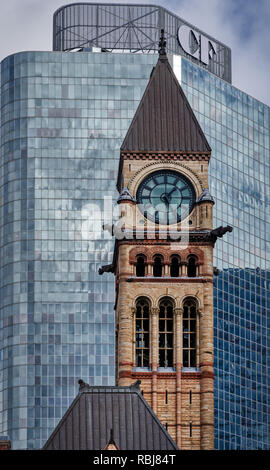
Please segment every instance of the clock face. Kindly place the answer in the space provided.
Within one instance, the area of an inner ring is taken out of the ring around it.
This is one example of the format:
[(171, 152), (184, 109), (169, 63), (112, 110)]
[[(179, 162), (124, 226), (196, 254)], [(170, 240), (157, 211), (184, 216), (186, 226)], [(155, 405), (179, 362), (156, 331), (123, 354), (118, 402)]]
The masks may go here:
[(169, 170), (164, 170), (152, 173), (144, 179), (137, 191), (137, 202), (142, 213), (150, 220), (156, 223), (167, 225), (179, 222), (187, 217), (192, 210), (196, 199), (194, 188), (190, 181), (183, 175), (177, 172)]

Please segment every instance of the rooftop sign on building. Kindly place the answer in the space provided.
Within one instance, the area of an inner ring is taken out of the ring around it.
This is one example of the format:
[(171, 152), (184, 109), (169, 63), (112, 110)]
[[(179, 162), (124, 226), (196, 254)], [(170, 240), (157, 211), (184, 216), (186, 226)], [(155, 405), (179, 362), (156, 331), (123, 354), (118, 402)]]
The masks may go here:
[(213, 38), (162, 7), (154, 5), (91, 3), (77, 3), (61, 7), (54, 13), (53, 34), (53, 49), (57, 51), (90, 50), (97, 47), (106, 52), (131, 52), (135, 53), (148, 52), (157, 52), (160, 30), (164, 28), (167, 40), (167, 53), (172, 54), (178, 54), (186, 57), (221, 78), (231, 83), (231, 50), (219, 41)]

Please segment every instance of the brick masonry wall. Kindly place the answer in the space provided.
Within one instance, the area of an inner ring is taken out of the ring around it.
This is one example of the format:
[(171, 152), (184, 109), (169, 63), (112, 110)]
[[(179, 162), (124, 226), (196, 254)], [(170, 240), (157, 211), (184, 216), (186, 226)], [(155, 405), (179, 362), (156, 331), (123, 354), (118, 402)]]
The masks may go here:
[(11, 450), (11, 442), (8, 440), (0, 440), (0, 450)]
[[(213, 390), (213, 245), (205, 243), (190, 243), (184, 248), (179, 243), (162, 240), (141, 239), (143, 240), (125, 240), (118, 242), (116, 278), (117, 291), (116, 308), (116, 318), (118, 333), (118, 385), (129, 385), (137, 379), (141, 379), (141, 389), (147, 401), (176, 442), (180, 449), (213, 449), (214, 435)], [(123, 186), (128, 188), (135, 198), (138, 185), (151, 172), (162, 169), (172, 169), (180, 172), (190, 179), (194, 186), (197, 198), (208, 185), (208, 161), (199, 156), (184, 160), (161, 156), (149, 159), (136, 155), (124, 157), (123, 166)], [(174, 372), (162, 373), (158, 371), (158, 308), (160, 299), (165, 296), (170, 297), (174, 305)], [(150, 301), (150, 372), (143, 372), (136, 370), (135, 355), (135, 323), (136, 299), (145, 295)], [(197, 300), (197, 372), (192, 371), (184, 372), (182, 368), (182, 323), (183, 301), (189, 295)], [(187, 277), (186, 267), (183, 267), (182, 276), (174, 279), (169, 277), (168, 266), (171, 254), (178, 254), (186, 263), (188, 255), (193, 253), (197, 255), (199, 275), (192, 279)], [(212, 203), (203, 203), (195, 207), (185, 224), (185, 230), (200, 230), (212, 228)], [(136, 254), (145, 254), (148, 265), (146, 275), (143, 279), (136, 279), (135, 272)], [(165, 264), (162, 278), (153, 278), (152, 266), (154, 254), (162, 254)], [(130, 204), (128, 208), (132, 214), (131, 221), (127, 226), (133, 227), (133, 221), (143, 218), (135, 204)], [(121, 210), (125, 212), (127, 204), (121, 204)]]

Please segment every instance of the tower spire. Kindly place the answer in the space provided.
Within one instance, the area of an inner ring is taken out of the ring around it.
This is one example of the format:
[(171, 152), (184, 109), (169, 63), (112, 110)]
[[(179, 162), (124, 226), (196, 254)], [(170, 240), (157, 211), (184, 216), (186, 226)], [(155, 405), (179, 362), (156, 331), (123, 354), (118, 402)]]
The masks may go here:
[(166, 58), (166, 39), (164, 35), (164, 29), (161, 29), (161, 35), (159, 43), (159, 56), (165, 56)]

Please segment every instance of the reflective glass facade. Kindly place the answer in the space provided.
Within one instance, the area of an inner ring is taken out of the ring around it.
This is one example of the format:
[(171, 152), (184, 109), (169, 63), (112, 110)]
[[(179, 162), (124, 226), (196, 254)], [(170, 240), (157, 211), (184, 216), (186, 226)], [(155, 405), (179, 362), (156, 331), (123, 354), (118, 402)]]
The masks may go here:
[(215, 449), (270, 449), (270, 370), (269, 366), (270, 352), (270, 188), (269, 156), (270, 152), (269, 140), (270, 134), (270, 109), (266, 106), (228, 84), (183, 59), (182, 64), (182, 85), (212, 148), (212, 155), (210, 163), (210, 191), (216, 202), (214, 208), (215, 226), (228, 225), (233, 226), (233, 232), (216, 243), (214, 264), (220, 271), (215, 280), (214, 291), (215, 382)]
[[(152, 54), (29, 52), (11, 56), (2, 61), (1, 90), (0, 232), (1, 236), (0, 276), (1, 280), (0, 343), (0, 434), (8, 433), (14, 448), (40, 448), (56, 425), (77, 393), (77, 379), (82, 378), (88, 383), (98, 385), (114, 385), (114, 275), (97, 276), (98, 267), (111, 262), (113, 245), (110, 235), (100, 230), (101, 224), (94, 225), (95, 236), (89, 236), (88, 220), (90, 203), (95, 204), (96, 214), (107, 213), (109, 222), (110, 198), (115, 199), (120, 146), (158, 57)], [(269, 449), (269, 318), (267, 323), (267, 287), (269, 296), (269, 222), (269, 108), (183, 58), (170, 56), (175, 71), (207, 137), (212, 148), (210, 171), (210, 190), (215, 199), (215, 226), (231, 224), (235, 229), (216, 244), (215, 264), (221, 273), (215, 279), (215, 383), (216, 449)]]
[(90, 202), (95, 205), (95, 211), (110, 209), (110, 202), (106, 197), (115, 197), (120, 145), (146, 85), (156, 57), (152, 54), (136, 56), (132, 55), (46, 52), (36, 53), (27, 52), (11, 56), (2, 61), (1, 156), (0, 192), (1, 196), (1, 298), (0, 339), (1, 346), (0, 367), (0, 406), (1, 418), (0, 433), (9, 435), (13, 448), (40, 448), (56, 425), (77, 393), (79, 377), (94, 385), (114, 385), (114, 276), (98, 276), (98, 266), (111, 262), (113, 243), (108, 235), (100, 234), (100, 225), (96, 226), (97, 233), (89, 237), (87, 223)]

